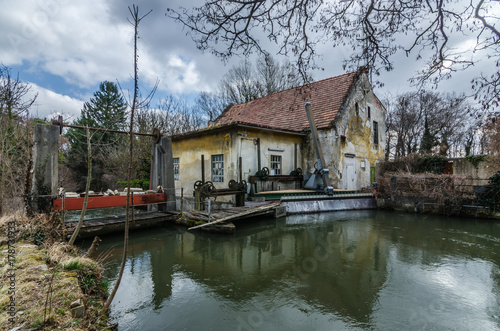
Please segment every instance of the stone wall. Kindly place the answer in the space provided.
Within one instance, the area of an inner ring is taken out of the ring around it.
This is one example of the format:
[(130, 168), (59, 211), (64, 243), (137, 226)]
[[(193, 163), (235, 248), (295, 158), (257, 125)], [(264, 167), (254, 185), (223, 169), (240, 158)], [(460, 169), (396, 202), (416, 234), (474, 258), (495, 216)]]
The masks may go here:
[(453, 215), (471, 217), (500, 218), (500, 213), (491, 213), (489, 209), (474, 203), (474, 192), (469, 189), (468, 180), (462, 175), (408, 174), (386, 174), (381, 179), (380, 184), (382, 184), (379, 191), (377, 202), (378, 208), (383, 209), (389, 209), (408, 212), (440, 214), (443, 215)]
[(490, 162), (484, 161), (478, 162), (477, 166), (476, 166), (466, 158), (454, 158), (447, 161), (452, 162), (453, 166), (453, 174), (458, 175), (471, 176), (473, 180), (473, 185), (486, 185), (490, 177), (498, 171), (500, 171), (500, 165), (495, 166)]

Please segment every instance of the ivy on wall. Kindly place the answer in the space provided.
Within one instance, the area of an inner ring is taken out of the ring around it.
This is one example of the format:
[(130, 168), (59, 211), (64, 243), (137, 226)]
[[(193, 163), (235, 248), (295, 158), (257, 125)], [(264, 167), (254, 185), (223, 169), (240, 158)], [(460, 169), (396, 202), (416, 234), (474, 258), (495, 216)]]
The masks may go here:
[(481, 205), (489, 207), (491, 211), (500, 211), (500, 171), (499, 171), (489, 178), (489, 184), (485, 192), (480, 195), (478, 199)]
[(470, 155), (466, 156), (466, 158), (469, 162), (473, 164), (473, 166), (477, 169), (480, 162), (482, 162), (486, 159), (487, 155), (483, 154), (479, 154), (481, 155)]

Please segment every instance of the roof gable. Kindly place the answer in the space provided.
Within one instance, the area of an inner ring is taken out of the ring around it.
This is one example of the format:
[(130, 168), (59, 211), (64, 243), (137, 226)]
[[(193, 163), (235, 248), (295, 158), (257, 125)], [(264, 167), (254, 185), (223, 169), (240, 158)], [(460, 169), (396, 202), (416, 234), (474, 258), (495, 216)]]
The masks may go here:
[(311, 102), (317, 128), (325, 128), (330, 127), (331, 123), (335, 118), (350, 90), (350, 88), (358, 76), (358, 72), (353, 72), (330, 78), (272, 94), (243, 104), (234, 105), (222, 113), (220, 117), (215, 121), (214, 125), (226, 125), (234, 123), (238, 123), (261, 127), (298, 132), (305, 131), (309, 126), (304, 106), (306, 102)]

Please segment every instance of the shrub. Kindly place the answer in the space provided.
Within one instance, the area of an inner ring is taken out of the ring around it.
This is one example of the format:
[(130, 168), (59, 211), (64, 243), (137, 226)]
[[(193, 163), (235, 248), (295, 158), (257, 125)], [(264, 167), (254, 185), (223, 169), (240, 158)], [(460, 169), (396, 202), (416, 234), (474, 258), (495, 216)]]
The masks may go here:
[(387, 172), (393, 172), (391, 173), (399, 172), (420, 173), (424, 173), (428, 172), (438, 174), (444, 174), (444, 167), (446, 162), (446, 158), (442, 156), (422, 156), (418, 154), (410, 154), (410, 155), (403, 157), (398, 158), (394, 160), (382, 162), (381, 167), (380, 174)]
[(443, 174), (444, 172), (444, 167), (446, 160), (446, 158), (442, 156), (427, 156), (420, 158), (418, 161), (418, 169), (414, 172), (421, 173), (429, 172), (433, 173), (438, 174)]
[(489, 178), (489, 184), (485, 192), (481, 194), (478, 198), (480, 204), (484, 206), (488, 207), (493, 211), (500, 211), (500, 171), (499, 171)]
[[(149, 180), (145, 179), (135, 179), (131, 181), (131, 187), (140, 188), (141, 188), (144, 190), (148, 190), (150, 185), (150, 184)], [(115, 183), (119, 186), (127, 187), (127, 181), (118, 181)]]

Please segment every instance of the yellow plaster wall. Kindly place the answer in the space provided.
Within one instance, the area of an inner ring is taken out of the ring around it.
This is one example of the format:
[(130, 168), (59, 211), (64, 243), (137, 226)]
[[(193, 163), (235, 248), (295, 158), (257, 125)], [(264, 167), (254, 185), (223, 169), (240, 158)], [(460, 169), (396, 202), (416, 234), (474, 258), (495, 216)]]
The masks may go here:
[[(304, 142), (302, 136), (251, 128), (234, 127), (223, 131), (208, 132), (203, 135), (187, 137), (173, 140), (173, 158), (179, 158), (180, 180), (174, 182), (178, 193), (184, 187), (184, 195), (191, 197), (194, 183), (202, 178), (201, 171), (201, 155), (204, 155), (205, 181), (212, 181), (211, 170), (211, 155), (224, 154), (224, 183), (214, 183), (216, 188), (227, 188), (230, 180), (239, 181), (239, 157), (242, 157), (242, 178), (248, 182), (250, 175), (255, 175), (258, 169), (258, 160), (256, 139), (260, 137), (261, 167), (270, 167), (271, 155), (280, 155), (282, 159), (282, 173), (287, 175), (294, 169), (294, 156), (295, 144), (297, 144), (297, 167), (302, 166), (302, 157), (299, 146)], [(269, 149), (283, 149), (283, 151), (269, 151)], [(228, 200), (222, 198), (223, 202)]]
[[(179, 158), (179, 180), (175, 182), (177, 192), (184, 187), (184, 196), (192, 197), (194, 183), (198, 180), (202, 180), (202, 175), (201, 156), (204, 155), (204, 172), (206, 181), (212, 181), (211, 170), (211, 162), (212, 155), (216, 155), (220, 154), (224, 155), (224, 165), (225, 171), (224, 175), (226, 180), (227, 163), (231, 158), (231, 144), (232, 146), (231, 132), (216, 132), (182, 139), (176, 139), (172, 141), (173, 158)], [(225, 183), (214, 183), (216, 188), (222, 188), (228, 185)]]
[[(371, 185), (370, 174), (370, 167), (374, 167), (384, 158), (385, 136), (385, 119), (386, 111), (378, 101), (375, 96), (366, 76), (367, 75), (363, 75), (353, 91), (337, 124), (337, 130), (346, 137), (340, 141), (340, 151), (338, 168), (344, 169), (346, 154), (355, 154), (356, 184), (357, 188), (365, 187)], [(373, 121), (378, 122), (378, 132), (379, 142), (377, 146), (374, 143)], [(342, 189), (346, 185), (343, 178), (338, 181)], [(356, 103), (358, 103), (359, 114), (356, 116)], [(368, 119), (368, 106), (371, 110), (371, 117)], [(361, 168), (361, 161), (365, 161), (365, 168)]]
[[(325, 158), (326, 166), (329, 170), (330, 178), (334, 188), (347, 189), (344, 175), (346, 158), (344, 154), (355, 154), (356, 189), (371, 185), (370, 176), (370, 167), (374, 167), (378, 162), (384, 158), (385, 136), (385, 110), (376, 99), (366, 76), (363, 74), (346, 101), (344, 108), (339, 112), (336, 119), (332, 119), (333, 127), (329, 129), (318, 130), (319, 138)], [(317, 158), (309, 135), (302, 150), (304, 155), (303, 168), (305, 172), (309, 172), (313, 167)], [(378, 121), (379, 143), (376, 147), (373, 140), (373, 121)], [(360, 115), (356, 116), (355, 105), (357, 101)], [(368, 105), (371, 109), (371, 118), (367, 117), (367, 111)], [(365, 169), (361, 168), (361, 161), (365, 161)]]
[[(271, 155), (282, 155), (282, 174), (288, 175), (295, 168), (294, 161), (294, 150), (297, 143), (297, 167), (301, 167), (305, 173), (312, 169), (317, 158), (309, 136), (294, 135), (285, 133), (254, 128), (238, 127), (231, 127), (224, 131), (207, 131), (204, 135), (187, 137), (173, 140), (173, 157), (180, 159), (180, 180), (175, 182), (177, 191), (185, 187), (185, 195), (192, 196), (194, 182), (201, 179), (201, 154), (205, 155), (205, 180), (211, 181), (211, 155), (224, 154), (224, 183), (213, 183), (218, 188), (226, 188), (230, 179), (239, 181), (239, 157), (242, 156), (242, 171), (243, 177), (248, 183), (248, 177), (255, 174), (258, 169), (257, 162), (257, 146), (254, 142), (260, 137), (261, 151), (261, 167), (270, 167)], [(326, 166), (330, 172), (330, 176), (334, 188), (346, 188), (344, 173), (345, 169), (345, 154), (355, 154), (356, 189), (371, 185), (370, 176), (370, 167), (374, 167), (384, 157), (385, 137), (385, 110), (374, 95), (366, 75), (362, 75), (336, 119), (332, 119), (333, 127), (329, 129), (319, 130), (319, 137), (325, 158)], [(379, 146), (374, 145), (373, 138), (373, 121), (377, 121), (379, 125)], [(359, 116), (355, 115), (355, 105), (357, 101), (359, 108)], [(367, 115), (367, 106), (371, 107), (371, 119)], [(361, 161), (365, 161), (365, 169), (361, 168)], [(283, 151), (271, 151), (269, 149), (283, 149)]]

